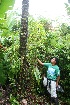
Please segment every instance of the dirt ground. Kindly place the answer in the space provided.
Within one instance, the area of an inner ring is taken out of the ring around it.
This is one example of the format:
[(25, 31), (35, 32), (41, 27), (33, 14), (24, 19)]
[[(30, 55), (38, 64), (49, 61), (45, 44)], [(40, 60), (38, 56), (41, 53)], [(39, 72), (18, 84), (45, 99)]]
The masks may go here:
[[(49, 99), (48, 95), (43, 95), (45, 94), (41, 95), (38, 95), (33, 93), (29, 90), (27, 90), (25, 96), (26, 94), (25, 99), (27, 101), (27, 105), (50, 105), (49, 103), (50, 101), (50, 97)], [(0, 89), (0, 105), (18, 105), (16, 104), (11, 104), (9, 101), (10, 97), (9, 96), (10, 91), (9, 87), (5, 89), (4, 90), (1, 86)], [(22, 97), (19, 101), (19, 105), (23, 105), (21, 104), (23, 99)], [(68, 104), (61, 102), (59, 99), (60, 105), (66, 105)]]

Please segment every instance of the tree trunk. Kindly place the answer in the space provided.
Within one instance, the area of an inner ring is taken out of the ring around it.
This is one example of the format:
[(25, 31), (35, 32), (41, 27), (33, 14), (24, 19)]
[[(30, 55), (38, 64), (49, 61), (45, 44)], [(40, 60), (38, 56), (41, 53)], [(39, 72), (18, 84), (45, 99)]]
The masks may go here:
[(26, 67), (27, 69), (26, 64), (26, 47), (27, 43), (28, 29), (28, 12), (29, 4), (29, 0), (23, 0), (22, 3), (22, 14), (21, 23), (21, 27), (20, 40), (20, 49), (19, 49), (21, 60), (21, 68), (20, 79), (20, 83), (21, 91), (23, 87), (23, 90), (25, 90), (27, 81), (26, 80), (27, 76), (27, 72), (26, 69), (27, 71)]
[(20, 55), (24, 57), (25, 59), (26, 57), (26, 46), (27, 42), (28, 30), (28, 10), (29, 4), (29, 0), (23, 0), (22, 3), (22, 13), (21, 24), (21, 28), (20, 41)]

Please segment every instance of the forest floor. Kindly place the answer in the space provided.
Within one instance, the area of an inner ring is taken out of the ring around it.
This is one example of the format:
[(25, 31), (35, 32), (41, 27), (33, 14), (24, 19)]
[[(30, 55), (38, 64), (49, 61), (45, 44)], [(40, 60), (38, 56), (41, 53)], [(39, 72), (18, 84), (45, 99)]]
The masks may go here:
[[(30, 92), (29, 94), (29, 90), (28, 90), (25, 97), (26, 97), (25, 100), (27, 101), (27, 105), (50, 105), (48, 104), (47, 104), (49, 100), (48, 100), (47, 96), (43, 95), (44, 96), (39, 96)], [(15, 105), (17, 104), (12, 104), (8, 101), (10, 100), (9, 93), (10, 91), (8, 87), (7, 88), (6, 90), (1, 87), (0, 90), (0, 105)], [(20, 101), (22, 101), (21, 98), (19, 103), (23, 103)], [(21, 105), (22, 104), (20, 104), (20, 105)]]
[[(32, 93), (31, 94), (31, 90), (28, 90), (27, 89), (26, 94), (25, 98), (26, 96), (25, 100), (27, 101), (27, 105), (50, 105), (49, 103), (50, 97), (49, 99), (48, 95), (43, 95), (45, 94), (40, 95)], [(7, 89), (3, 89), (1, 86), (0, 91), (0, 105), (16, 105), (18, 104), (13, 104), (9, 102), (10, 99), (9, 94), (10, 90), (8, 86)], [(23, 99), (20, 99), (19, 103), (21, 103), (18, 105), (23, 105), (21, 104)], [(64, 103), (60, 101), (60, 105), (66, 105), (68, 104), (64, 104)]]

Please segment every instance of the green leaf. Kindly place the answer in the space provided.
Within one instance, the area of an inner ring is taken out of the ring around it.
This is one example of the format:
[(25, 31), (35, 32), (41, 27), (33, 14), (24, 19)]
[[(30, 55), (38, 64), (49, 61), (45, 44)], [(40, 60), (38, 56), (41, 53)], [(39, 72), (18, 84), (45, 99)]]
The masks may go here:
[(12, 9), (13, 6), (15, 2), (15, 0), (10, 0), (12, 1), (8, 0), (2, 0), (0, 4), (0, 18), (6, 17), (5, 16), (5, 12), (6, 12), (11, 9)]

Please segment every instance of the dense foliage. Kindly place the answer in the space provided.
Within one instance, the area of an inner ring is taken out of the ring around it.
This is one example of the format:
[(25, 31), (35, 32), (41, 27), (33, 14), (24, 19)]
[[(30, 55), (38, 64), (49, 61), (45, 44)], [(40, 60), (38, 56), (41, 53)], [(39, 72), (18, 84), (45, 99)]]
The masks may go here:
[[(0, 81), (3, 85), (6, 79), (7, 81), (7, 77), (8, 78), (13, 81), (14, 75), (16, 75), (18, 71), (19, 69), (20, 71), (20, 60), (18, 59), (19, 53), (19, 49), (18, 51), (19, 47), (19, 29), (18, 31), (19, 27), (19, 24), (17, 24), (17, 20), (15, 18), (13, 21), (14, 16), (13, 18), (13, 10), (11, 14), (10, 12), (9, 15), (5, 21), (6, 22), (2, 22), (1, 24), (0, 31), (0, 43), (2, 47), (0, 49), (0, 60), (1, 58), (0, 63), (0, 68), (1, 68), (0, 72), (3, 72), (0, 74), (4, 73), (2, 74), (4, 75), (0, 75), (0, 79), (1, 77), (2, 79), (1, 78)], [(12, 19), (11, 17), (12, 15)]]
[[(28, 72), (29, 72), (30, 84), (31, 87), (33, 92), (37, 92), (38, 94), (43, 93), (44, 89), (43, 91), (42, 82), (42, 74), (46, 73), (45, 68), (42, 67), (38, 64), (37, 59), (38, 58), (43, 62), (50, 62), (50, 58), (53, 56), (57, 56), (59, 59), (59, 65), (61, 72), (61, 78), (59, 83), (59, 85), (60, 83), (64, 90), (64, 93), (59, 93), (59, 98), (63, 100), (63, 101), (67, 101), (70, 105), (69, 101), (70, 102), (69, 98), (70, 96), (70, 90), (69, 92), (70, 86), (70, 49), (70, 27), (68, 24), (64, 23), (63, 23), (57, 28), (55, 27), (54, 29), (52, 26), (52, 21), (50, 21), (44, 18), (40, 18), (36, 20), (31, 16), (29, 16), (29, 23), (28, 25), (29, 29), (29, 33), (27, 43), (27, 56), (26, 54), (28, 65), (29, 65)], [(11, 11), (13, 12), (9, 12), (6, 19), (1, 18), (0, 29), (0, 84), (4, 85), (8, 85), (9, 84), (12, 88), (13, 89), (13, 93), (16, 93), (16, 90), (12, 87), (16, 86), (18, 75), (18, 71), (20, 74), (20, 66), (19, 51), (19, 43), (20, 25), (20, 19), (19, 15), (15, 12)], [(14, 99), (11, 93), (10, 98), (10, 100), (13, 104), (13, 101), (15, 98)], [(14, 103), (18, 103), (17, 101)], [(17, 18), (17, 19), (15, 18), (16, 16)]]
[[(41, 22), (40, 20), (37, 21), (32, 18), (29, 18), (29, 30), (28, 45), (28, 49), (27, 47), (28, 51), (28, 59), (31, 65), (30, 69), (33, 69), (31, 70), (35, 69), (35, 67), (37, 64), (36, 58), (38, 57), (42, 62), (49, 62), (50, 58), (53, 56), (57, 56), (59, 59), (59, 64), (61, 72), (61, 78), (60, 83), (62, 87), (63, 87), (65, 92), (63, 94), (62, 93), (60, 97), (65, 96), (63, 97), (64, 101), (67, 96), (68, 101), (70, 96), (69, 89), (70, 81), (69, 83), (70, 78), (69, 80), (70, 74), (70, 49), (69, 51), (70, 47), (70, 42), (69, 44), (70, 38), (70, 30), (69, 28), (70, 26), (66, 25), (68, 24), (62, 23), (63, 24), (59, 27), (58, 28), (57, 30), (56, 27), (53, 31), (52, 26), (47, 32), (44, 27), (45, 21)], [(38, 67), (39, 65), (39, 69), (41, 73), (45, 73), (45, 68), (42, 69), (42, 66), (41, 68), (39, 64)], [(43, 20), (42, 18), (41, 20)]]

